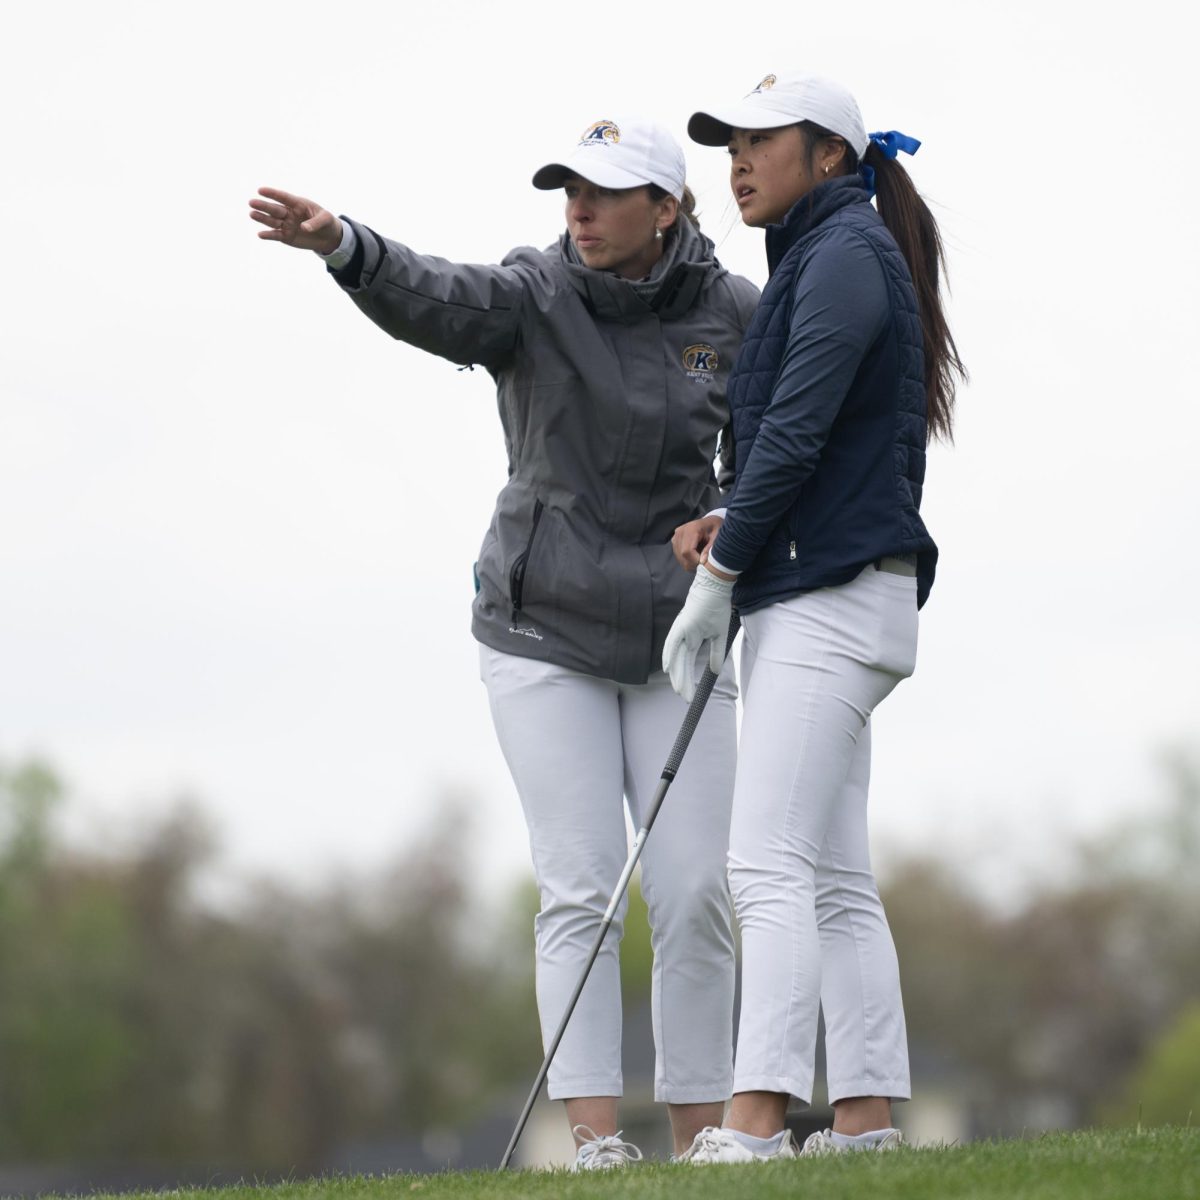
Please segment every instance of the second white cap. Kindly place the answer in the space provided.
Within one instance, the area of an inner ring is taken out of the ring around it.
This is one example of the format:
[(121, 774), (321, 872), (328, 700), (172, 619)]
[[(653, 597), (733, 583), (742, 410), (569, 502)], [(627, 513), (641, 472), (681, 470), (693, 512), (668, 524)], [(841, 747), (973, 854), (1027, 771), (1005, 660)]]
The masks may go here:
[(769, 74), (749, 93), (738, 101), (694, 113), (688, 124), (689, 137), (700, 144), (714, 146), (727, 144), (733, 129), (765, 129), (811, 121), (844, 138), (861, 160), (869, 140), (857, 102), (849, 91), (836, 82), (795, 72)]

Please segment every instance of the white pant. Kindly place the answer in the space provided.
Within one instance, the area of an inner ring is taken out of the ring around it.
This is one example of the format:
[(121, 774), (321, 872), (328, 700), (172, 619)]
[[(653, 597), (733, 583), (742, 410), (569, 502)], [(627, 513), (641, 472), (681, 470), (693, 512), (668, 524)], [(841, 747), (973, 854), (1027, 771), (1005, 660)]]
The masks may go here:
[[(481, 676), (487, 687), (494, 724), (525, 813), (542, 906), (535, 925), (537, 994), (544, 1046), (554, 1035), (628, 856), (622, 796), (626, 797), (635, 828), (641, 825), (688, 707), (659, 671), (644, 685), (621, 684), (480, 646)], [(726, 663), (640, 858), (653, 947), (652, 1018), (656, 1054), (655, 1097), (662, 1102), (695, 1103), (727, 1099), (732, 1089), (732, 1019), (735, 955), (726, 861), (736, 753), (736, 686), (731, 663)], [(552, 1064), (547, 1088), (551, 1098), (621, 1095), (621, 1003), (618, 949), (626, 906), (621, 904)]]
[(743, 946), (742, 995), (734, 1090), (789, 1093), (811, 1103), (819, 1007), (824, 1012), (830, 1102), (854, 1096), (910, 1097), (906, 1035), (895, 950), (870, 865), (867, 828), (871, 712), (915, 665), (917, 633), (916, 580), (869, 568), (846, 585), (814, 591), (745, 615), (742, 666), (744, 707), (730, 844), (730, 879)]

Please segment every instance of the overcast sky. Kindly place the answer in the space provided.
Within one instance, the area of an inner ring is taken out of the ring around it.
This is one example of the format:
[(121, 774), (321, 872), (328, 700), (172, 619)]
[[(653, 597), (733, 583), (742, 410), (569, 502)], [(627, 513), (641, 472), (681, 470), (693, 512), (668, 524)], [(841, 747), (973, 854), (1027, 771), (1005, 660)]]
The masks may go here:
[[(872, 800), (878, 845), (966, 851), (1001, 890), (1074, 836), (1136, 810), (1153, 793), (1156, 746), (1200, 742), (1195, 345), (1199, 267), (1193, 45), (1164, 2), (1121, 7), (1119, 20), (1090, 4), (717, 4), (292, 3), (282, 7), (118, 2), (12, 5), (0, 51), (5, 277), (0, 318), (0, 761), (45, 754), (77, 792), (78, 830), (130, 822), (188, 791), (214, 815), (231, 870), (269, 870), (295, 886), (340, 865), (374, 866), (412, 840), (446, 792), (470, 796), (483, 878), (502, 882), (528, 867), (523, 822), (491, 728), (469, 625), (471, 569), (506, 469), (490, 380), (391, 341), (353, 309), (313, 256), (257, 240), (245, 202), (262, 183), (297, 191), (425, 251), (464, 261), (496, 261), (515, 244), (549, 244), (562, 228), (560, 197), (530, 188), (531, 171), (569, 150), (586, 124), (617, 111), (643, 111), (683, 134), (693, 109), (743, 95), (765, 74), (798, 67), (839, 79), (857, 93), (869, 129), (900, 129), (925, 141), (909, 168), (941, 220), (951, 263), (951, 321), (973, 381), (960, 395), (957, 446), (931, 453), (924, 514), (942, 550), (937, 586), (923, 613), (918, 671), (877, 714)], [(764, 282), (761, 233), (739, 227), (727, 198), (725, 155), (684, 142), (702, 219), (727, 267)]]

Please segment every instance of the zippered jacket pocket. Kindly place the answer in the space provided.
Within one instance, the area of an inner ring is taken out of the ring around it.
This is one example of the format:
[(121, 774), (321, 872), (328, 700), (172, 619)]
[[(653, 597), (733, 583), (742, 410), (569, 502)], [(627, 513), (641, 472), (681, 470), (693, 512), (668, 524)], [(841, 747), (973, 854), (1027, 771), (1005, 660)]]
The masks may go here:
[(518, 621), (522, 606), (525, 579), (528, 563), (544, 508), (543, 502), (539, 498), (534, 504), (531, 529), (526, 546), (513, 563), (509, 573), (510, 595), (512, 606), (512, 615), (511, 619), (514, 623)]

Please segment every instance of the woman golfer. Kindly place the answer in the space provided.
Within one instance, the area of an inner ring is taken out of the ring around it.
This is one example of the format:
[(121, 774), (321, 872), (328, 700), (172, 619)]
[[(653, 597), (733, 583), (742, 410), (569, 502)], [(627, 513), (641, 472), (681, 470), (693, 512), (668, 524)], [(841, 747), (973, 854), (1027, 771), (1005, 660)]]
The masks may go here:
[(732, 598), (743, 617), (743, 710), (728, 869), (743, 945), (742, 997), (732, 1104), (723, 1127), (703, 1130), (685, 1157), (696, 1163), (754, 1161), (795, 1155), (785, 1118), (789, 1094), (811, 1102), (818, 1010), (823, 1008), (833, 1129), (809, 1137), (802, 1153), (896, 1145), (890, 1101), (910, 1097), (905, 1028), (895, 950), (870, 866), (866, 822), (872, 712), (915, 665), (918, 611), (932, 585), (937, 550), (919, 515), (927, 433), (949, 436), (955, 383), (963, 370), (939, 300), (940, 239), (934, 220), (894, 155), (919, 144), (897, 133), (867, 135), (854, 98), (836, 83), (791, 74), (768, 77), (741, 101), (693, 115), (688, 131), (696, 142), (729, 147), (733, 192), (745, 224), (765, 228), (770, 277), (729, 385), (737, 473), (726, 513), (686, 524), (675, 535), (680, 562), (697, 571), (688, 598), (668, 637), (663, 662), (680, 693), (690, 694), (697, 649), (722, 657)]
[[(536, 171), (534, 187), (565, 190), (567, 231), (549, 250), (516, 249), (497, 266), (462, 265), (423, 255), (294, 195), (265, 187), (250, 204), (262, 238), (317, 251), (355, 304), (390, 335), (458, 363), (482, 364), (495, 377), (510, 471), (480, 552), (472, 625), (498, 737), (523, 805), (542, 905), (536, 924), (537, 995), (544, 1042), (555, 1032), (627, 856), (623, 793), (637, 827), (687, 709), (659, 668), (666, 634), (686, 595), (688, 578), (672, 556), (672, 531), (720, 502), (712, 465), (719, 432), (728, 419), (725, 380), (758, 296), (754, 285), (723, 270), (691, 218), (683, 151), (662, 128), (639, 119), (594, 121), (567, 156)], [(656, 1098), (668, 1104), (677, 1153), (687, 1148), (701, 1128), (718, 1124), (731, 1090), (734, 947), (725, 865), (736, 747), (734, 680), (724, 672), (641, 861), (654, 950), (652, 989)], [(621, 1165), (641, 1153), (617, 1136), (617, 1099), (622, 1091), (618, 946), (623, 908), (588, 980), (549, 1073), (548, 1095), (562, 1099), (578, 1145), (576, 1168)]]

